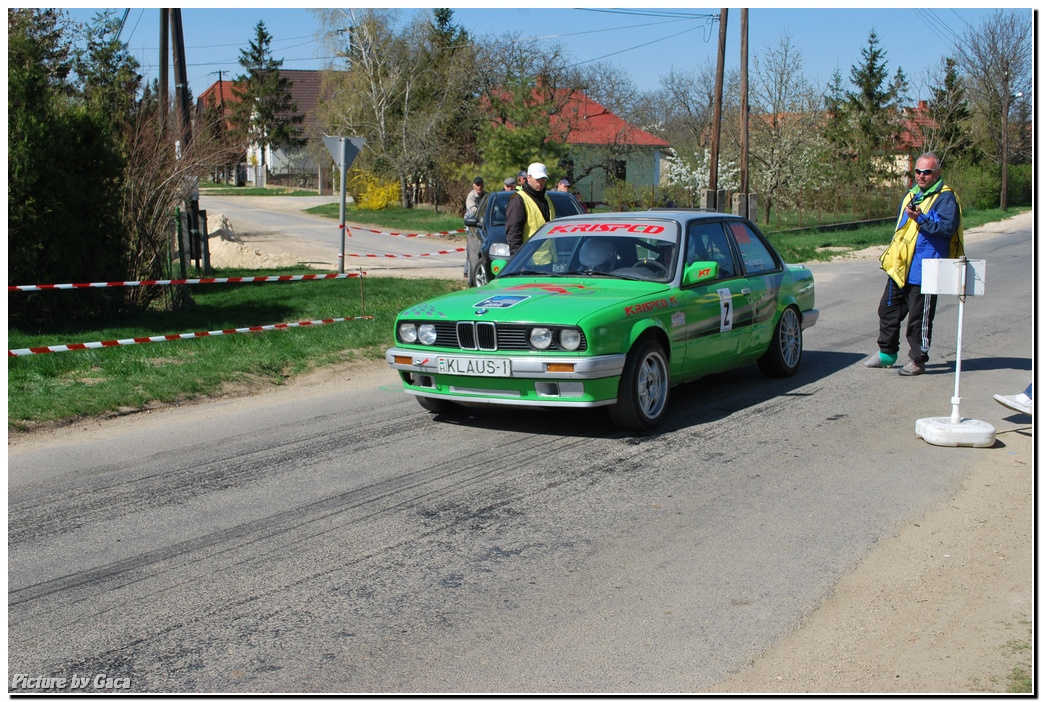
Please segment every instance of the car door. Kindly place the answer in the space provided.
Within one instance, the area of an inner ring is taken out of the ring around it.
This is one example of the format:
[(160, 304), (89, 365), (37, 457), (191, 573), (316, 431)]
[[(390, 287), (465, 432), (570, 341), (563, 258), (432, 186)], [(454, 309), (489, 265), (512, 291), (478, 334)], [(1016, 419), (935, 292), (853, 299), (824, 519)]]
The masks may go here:
[(748, 323), (742, 326), (737, 351), (741, 356), (759, 356), (768, 346), (772, 337), (783, 273), (782, 261), (761, 235), (750, 223), (735, 219), (726, 223), (736, 248), (745, 286), (741, 291), (749, 309)]
[(693, 221), (688, 224), (685, 258), (686, 265), (697, 261), (717, 263), (719, 276), (711, 281), (682, 288), (680, 295), (684, 315), (682, 341), (684, 352), (683, 372), (691, 374), (710, 373), (733, 365), (739, 350), (742, 327), (750, 321), (751, 310), (746, 299), (748, 288), (736, 259), (733, 247), (722, 222), (717, 221)]

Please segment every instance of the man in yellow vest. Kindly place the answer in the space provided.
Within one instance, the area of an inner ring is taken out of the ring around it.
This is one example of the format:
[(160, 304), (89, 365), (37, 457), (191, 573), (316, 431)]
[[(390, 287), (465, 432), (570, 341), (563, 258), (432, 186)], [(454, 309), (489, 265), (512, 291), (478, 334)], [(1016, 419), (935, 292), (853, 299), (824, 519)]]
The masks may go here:
[(536, 162), (528, 167), (526, 180), (508, 200), (506, 210), (506, 239), (511, 256), (545, 223), (555, 218), (555, 210), (551, 201), (546, 195), (546, 186), (548, 175), (544, 164)]
[(914, 173), (915, 184), (903, 198), (893, 240), (880, 258), (882, 270), (889, 276), (878, 308), (879, 320), (878, 352), (870, 356), (864, 364), (871, 368), (885, 368), (893, 366), (898, 356), (900, 331), (903, 320), (907, 318), (906, 338), (909, 345), (909, 362), (898, 370), (901, 376), (916, 376), (925, 372), (936, 305), (936, 295), (922, 295), (922, 259), (955, 258), (964, 255), (961, 207), (956, 194), (941, 178), (941, 164), (938, 156), (930, 152), (921, 155), (916, 161)]

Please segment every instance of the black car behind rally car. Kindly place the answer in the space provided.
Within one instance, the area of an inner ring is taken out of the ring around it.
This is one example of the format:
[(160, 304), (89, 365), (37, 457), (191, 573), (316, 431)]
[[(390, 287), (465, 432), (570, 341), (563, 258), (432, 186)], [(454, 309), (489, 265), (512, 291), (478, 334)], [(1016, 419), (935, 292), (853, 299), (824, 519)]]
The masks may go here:
[[(482, 286), (494, 278), (489, 266), (492, 260), (509, 260), (510, 256), (505, 231), (507, 199), (516, 192), (499, 191), (490, 193), (484, 198), (475, 216), (463, 218), (467, 231), (467, 241), (466, 262), (464, 266), (464, 275), (469, 286)], [(554, 206), (557, 219), (585, 213), (584, 208), (572, 194), (560, 191), (548, 191), (547, 194)]]

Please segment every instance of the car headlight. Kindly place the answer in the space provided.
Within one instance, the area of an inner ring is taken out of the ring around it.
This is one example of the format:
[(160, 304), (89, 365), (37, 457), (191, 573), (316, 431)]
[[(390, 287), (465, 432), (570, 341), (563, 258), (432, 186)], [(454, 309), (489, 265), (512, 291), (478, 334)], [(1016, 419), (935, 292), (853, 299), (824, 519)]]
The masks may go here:
[(436, 340), (437, 336), (435, 326), (432, 324), (423, 324), (418, 327), (418, 337), (421, 343), (428, 345), (432, 345)]
[(576, 350), (581, 344), (582, 336), (580, 330), (575, 328), (567, 328), (560, 331), (560, 346), (566, 350), (571, 351)]
[(414, 343), (417, 339), (417, 332), (416, 325), (412, 323), (403, 323), (399, 325), (398, 331), (399, 337), (404, 343)]
[(552, 342), (552, 333), (550, 329), (541, 327), (537, 327), (532, 329), (529, 335), (530, 342), (533, 347), (540, 350), (548, 348)]
[(508, 257), (510, 254), (509, 245), (505, 243), (496, 243), (489, 246), (489, 255), (494, 258), (497, 257)]

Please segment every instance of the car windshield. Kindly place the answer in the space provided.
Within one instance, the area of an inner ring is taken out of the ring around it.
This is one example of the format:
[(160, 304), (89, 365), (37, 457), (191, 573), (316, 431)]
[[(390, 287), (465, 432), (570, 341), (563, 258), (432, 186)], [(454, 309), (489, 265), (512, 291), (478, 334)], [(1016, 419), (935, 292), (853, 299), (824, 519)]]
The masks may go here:
[[(546, 236), (536, 236), (518, 251), (499, 276), (541, 275), (607, 277), (664, 282), (672, 281), (676, 263), (676, 224), (667, 222), (649, 224), (642, 222), (621, 224), (572, 224), (547, 225)], [(614, 233), (588, 232), (593, 227)]]

